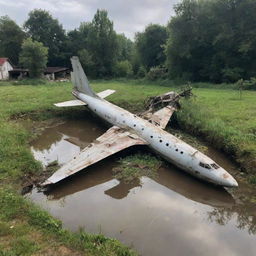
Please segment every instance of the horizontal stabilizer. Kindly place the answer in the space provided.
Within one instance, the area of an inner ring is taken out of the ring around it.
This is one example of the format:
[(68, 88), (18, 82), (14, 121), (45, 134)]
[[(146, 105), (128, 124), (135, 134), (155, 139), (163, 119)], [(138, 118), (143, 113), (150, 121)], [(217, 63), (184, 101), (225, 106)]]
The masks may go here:
[(80, 100), (70, 100), (72, 101), (67, 101), (59, 103), (54, 104), (55, 106), (60, 107), (67, 107), (80, 106), (87, 105), (86, 103)]
[(58, 170), (41, 185), (44, 186), (56, 183), (64, 179), (93, 164), (98, 162), (103, 159), (133, 145), (144, 145), (148, 143), (138, 137), (138, 136), (118, 127), (114, 126), (108, 130), (103, 135), (96, 139), (97, 140), (86, 147), (73, 159)]
[[(77, 100), (66, 101), (64, 102), (54, 104), (55, 106), (60, 107), (70, 107), (79, 106), (83, 106), (87, 105), (86, 103), (82, 101), (77, 99)], [(106, 90), (101, 92), (97, 94), (100, 98), (105, 98), (114, 93), (115, 93), (115, 90), (108, 89)]]
[(116, 92), (115, 90), (108, 89), (106, 90), (101, 92), (96, 95), (100, 96), (98, 97), (105, 98)]

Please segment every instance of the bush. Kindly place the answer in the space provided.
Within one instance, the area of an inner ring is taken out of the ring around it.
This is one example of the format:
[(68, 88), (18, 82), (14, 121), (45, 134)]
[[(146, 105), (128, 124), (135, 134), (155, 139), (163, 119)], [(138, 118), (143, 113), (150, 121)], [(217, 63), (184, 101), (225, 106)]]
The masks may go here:
[(116, 63), (113, 69), (114, 76), (117, 77), (131, 77), (133, 74), (132, 66), (130, 62), (127, 60), (123, 61), (121, 61)]
[(256, 79), (255, 77), (251, 77), (250, 80), (245, 80), (241, 79), (236, 82), (233, 86), (233, 89), (242, 90), (256, 90)]
[(256, 79), (255, 77), (251, 77), (253, 78), (249, 78), (251, 79), (249, 80), (244, 81), (244, 89), (247, 90), (256, 90)]
[(149, 72), (147, 73), (147, 77), (149, 80), (166, 79), (167, 77), (167, 71), (166, 67), (158, 66), (150, 68)]
[(146, 70), (144, 66), (140, 66), (138, 69), (137, 76), (139, 78), (144, 78), (146, 75)]
[(237, 82), (240, 78), (241, 80), (243, 70), (240, 68), (226, 68), (222, 70), (223, 81), (226, 82), (230, 83), (230, 82), (232, 83)]

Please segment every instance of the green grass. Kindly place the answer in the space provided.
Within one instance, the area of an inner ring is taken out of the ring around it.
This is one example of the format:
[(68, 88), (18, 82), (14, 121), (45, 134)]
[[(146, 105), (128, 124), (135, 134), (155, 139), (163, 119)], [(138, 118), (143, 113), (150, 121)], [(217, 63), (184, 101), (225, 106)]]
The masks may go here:
[(4, 189), (0, 188), (0, 208), (2, 209), (0, 215), (0, 255), (32, 255), (36, 252), (40, 254), (47, 250), (51, 256), (50, 252), (56, 255), (62, 255), (62, 251), (58, 251), (60, 247), (65, 248), (66, 255), (99, 255), (128, 256), (137, 255), (132, 250), (120, 244), (117, 240), (107, 238), (102, 235), (91, 235), (82, 231), (78, 233), (72, 233), (63, 229), (60, 221), (53, 218), (46, 212), (37, 207), (30, 202), (26, 200), (11, 189)]
[(118, 167), (114, 168), (115, 178), (124, 182), (125, 183), (130, 183), (143, 176), (148, 176), (146, 177), (154, 178), (157, 176), (157, 172), (160, 167), (162, 163), (162, 161), (158, 158), (150, 154), (136, 153), (138, 154), (131, 155), (123, 158), (119, 160), (119, 164)]
[[(58, 109), (54, 107), (53, 103), (72, 99), (71, 92), (71, 83), (47, 83), (43, 85), (13, 85), (6, 82), (0, 84), (0, 210), (0, 255), (23, 255), (25, 250), (28, 255), (44, 253), (48, 254), (53, 253), (60, 255), (133, 255), (136, 254), (115, 240), (106, 238), (101, 235), (96, 236), (87, 234), (85, 232), (71, 233), (63, 229), (60, 222), (26, 200), (17, 193), (21, 190), (21, 182), (24, 175), (39, 174), (42, 170), (41, 164), (35, 161), (29, 149), (29, 142), (35, 135), (24, 128), (20, 121), (23, 118), (37, 120), (45, 120), (58, 117), (65, 118), (75, 118), (85, 112), (84, 108)], [(250, 182), (255, 184), (255, 174), (256, 144), (255, 136), (256, 130), (256, 91), (244, 91), (241, 101), (239, 97), (239, 91), (227, 89), (218, 89), (198, 88), (193, 91), (197, 98), (187, 102), (182, 103), (183, 108), (175, 115), (175, 119), (182, 129), (194, 134), (201, 136), (212, 144), (233, 156), (248, 172), (252, 173)], [(175, 88), (172, 83), (161, 86), (143, 81), (136, 82), (132, 81), (93, 81), (93, 89), (98, 92), (109, 88), (117, 90), (116, 94), (110, 95), (109, 100), (131, 111), (138, 112), (143, 110), (143, 104), (146, 98), (164, 93)], [(143, 165), (139, 156), (138, 159), (123, 159), (129, 167), (126, 176), (130, 175), (130, 170), (129, 162), (138, 161), (137, 165)], [(133, 168), (132, 172), (137, 175), (137, 170)]]
[(187, 102), (183, 102), (183, 109), (177, 113), (177, 119), (181, 127), (185, 130), (189, 132), (203, 137), (218, 149), (219, 149), (227, 153), (235, 159), (244, 168), (251, 173), (255, 172), (256, 164), (256, 108), (255, 104), (256, 100), (256, 92), (252, 91), (244, 91), (243, 94), (242, 100), (239, 99), (239, 92), (232, 90), (195, 89), (194, 92), (197, 97)]
[(248, 177), (248, 182), (251, 184), (256, 185), (256, 175), (251, 175), (253, 176)]

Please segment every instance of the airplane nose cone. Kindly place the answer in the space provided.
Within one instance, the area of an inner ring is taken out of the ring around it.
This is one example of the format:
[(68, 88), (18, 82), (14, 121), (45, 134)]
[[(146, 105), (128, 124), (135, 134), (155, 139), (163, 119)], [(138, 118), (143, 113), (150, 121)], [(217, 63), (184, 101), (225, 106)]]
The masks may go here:
[(238, 184), (236, 180), (231, 176), (231, 178), (230, 178), (226, 181), (227, 183), (228, 184), (224, 186), (231, 187), (238, 187)]
[(224, 171), (224, 172), (221, 176), (222, 178), (223, 186), (230, 187), (238, 187), (238, 183), (237, 182), (228, 172)]

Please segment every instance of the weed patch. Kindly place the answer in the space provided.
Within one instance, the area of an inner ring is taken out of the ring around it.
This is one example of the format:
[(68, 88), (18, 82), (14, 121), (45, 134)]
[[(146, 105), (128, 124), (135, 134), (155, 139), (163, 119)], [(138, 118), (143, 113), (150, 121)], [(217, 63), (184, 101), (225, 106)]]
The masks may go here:
[(10, 245), (12, 249), (12, 253), (13, 251), (14, 255), (25, 255), (23, 256), (31, 255), (37, 251), (38, 251), (40, 247), (33, 241), (27, 239), (22, 237), (23, 238), (18, 238), (12, 242), (11, 241)]
[(143, 176), (148, 176), (146, 177), (154, 178), (157, 176), (157, 172), (161, 165), (162, 165), (162, 161), (158, 158), (150, 154), (146, 154), (138, 153), (137, 154), (125, 157), (120, 160), (119, 161), (119, 166), (115, 168), (113, 170), (115, 178), (122, 181), (126, 183), (130, 183), (137, 179), (138, 179)]
[(256, 185), (256, 176), (254, 175), (250, 177), (249, 176), (248, 180), (250, 184)]

